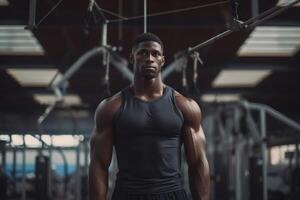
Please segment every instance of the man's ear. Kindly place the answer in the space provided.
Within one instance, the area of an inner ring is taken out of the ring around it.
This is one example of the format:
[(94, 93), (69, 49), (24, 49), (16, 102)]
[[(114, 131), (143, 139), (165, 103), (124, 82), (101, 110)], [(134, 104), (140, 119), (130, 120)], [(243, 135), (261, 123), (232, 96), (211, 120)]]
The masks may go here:
[(161, 65), (162, 67), (165, 63), (165, 58), (166, 57), (162, 56), (162, 60)]

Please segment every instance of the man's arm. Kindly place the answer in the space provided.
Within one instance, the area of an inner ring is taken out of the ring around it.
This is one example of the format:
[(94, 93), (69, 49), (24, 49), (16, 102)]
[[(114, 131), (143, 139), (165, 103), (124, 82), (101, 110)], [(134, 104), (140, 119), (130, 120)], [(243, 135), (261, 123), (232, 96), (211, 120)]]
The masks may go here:
[(117, 98), (113, 100), (105, 100), (99, 104), (95, 114), (95, 126), (91, 137), (90, 144), (91, 149), (90, 154), (89, 179), (89, 196), (90, 200), (107, 200), (108, 182), (108, 178), (109, 176), (108, 169), (111, 162), (113, 149), (113, 125), (112, 123), (113, 117), (121, 103)]
[(209, 167), (208, 162), (206, 157), (205, 146), (206, 145), (205, 136), (203, 130), (201, 126), (201, 111), (197, 103), (193, 101), (182, 96), (177, 98), (178, 105), (182, 112), (184, 117), (183, 138), (184, 145), (187, 162), (188, 166), (188, 170), (190, 189), (192, 194), (193, 200), (209, 200), (210, 184), (210, 180)]

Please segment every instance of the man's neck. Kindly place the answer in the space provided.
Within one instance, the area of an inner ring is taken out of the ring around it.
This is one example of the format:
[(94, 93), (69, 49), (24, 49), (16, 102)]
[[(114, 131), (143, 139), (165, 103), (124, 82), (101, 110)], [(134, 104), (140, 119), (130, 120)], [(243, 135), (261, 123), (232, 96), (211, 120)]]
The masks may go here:
[(151, 79), (139, 78), (141, 79), (134, 79), (134, 83), (132, 87), (134, 95), (135, 96), (139, 98), (141, 98), (145, 100), (150, 100), (152, 99), (160, 96), (163, 95), (164, 85), (162, 82), (160, 75), (159, 77)]

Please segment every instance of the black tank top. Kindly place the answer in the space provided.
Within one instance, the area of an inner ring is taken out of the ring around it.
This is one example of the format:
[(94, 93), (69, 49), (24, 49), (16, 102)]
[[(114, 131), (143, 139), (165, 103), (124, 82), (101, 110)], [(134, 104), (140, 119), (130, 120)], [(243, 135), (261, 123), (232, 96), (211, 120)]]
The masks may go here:
[(181, 177), (181, 153), (182, 137), (181, 132), (183, 124), (183, 115), (176, 105), (173, 88), (167, 86), (162, 96), (154, 100), (149, 102), (141, 100), (133, 96), (127, 88), (122, 91), (122, 95), (123, 101), (121, 109), (114, 119), (114, 139), (119, 171), (117, 175), (116, 189), (138, 193), (160, 193), (178, 190), (183, 188)]

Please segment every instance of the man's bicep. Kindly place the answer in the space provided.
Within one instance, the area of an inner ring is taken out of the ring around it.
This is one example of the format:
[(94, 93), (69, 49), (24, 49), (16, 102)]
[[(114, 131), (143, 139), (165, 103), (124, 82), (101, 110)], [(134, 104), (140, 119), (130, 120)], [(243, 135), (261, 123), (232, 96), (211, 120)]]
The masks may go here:
[(205, 138), (202, 127), (201, 126), (196, 129), (191, 126), (188, 126), (184, 127), (184, 135), (183, 139), (185, 152), (188, 165), (191, 166), (197, 165), (197, 163), (204, 159), (206, 159), (205, 156)]
[(102, 165), (103, 167), (108, 168), (110, 164), (112, 156), (113, 146), (113, 139), (112, 134), (113, 136), (112, 129), (110, 128), (104, 128), (99, 131), (99, 133), (95, 128), (94, 130), (90, 141), (91, 147), (91, 161), (95, 161)]
[(111, 161), (113, 146), (113, 127), (111, 117), (110, 117), (108, 112), (106, 112), (107, 108), (106, 108), (105, 104), (101, 103), (98, 107), (95, 114), (95, 126), (93, 130), (90, 142), (91, 146), (91, 161), (98, 161), (104, 167), (108, 167)]

